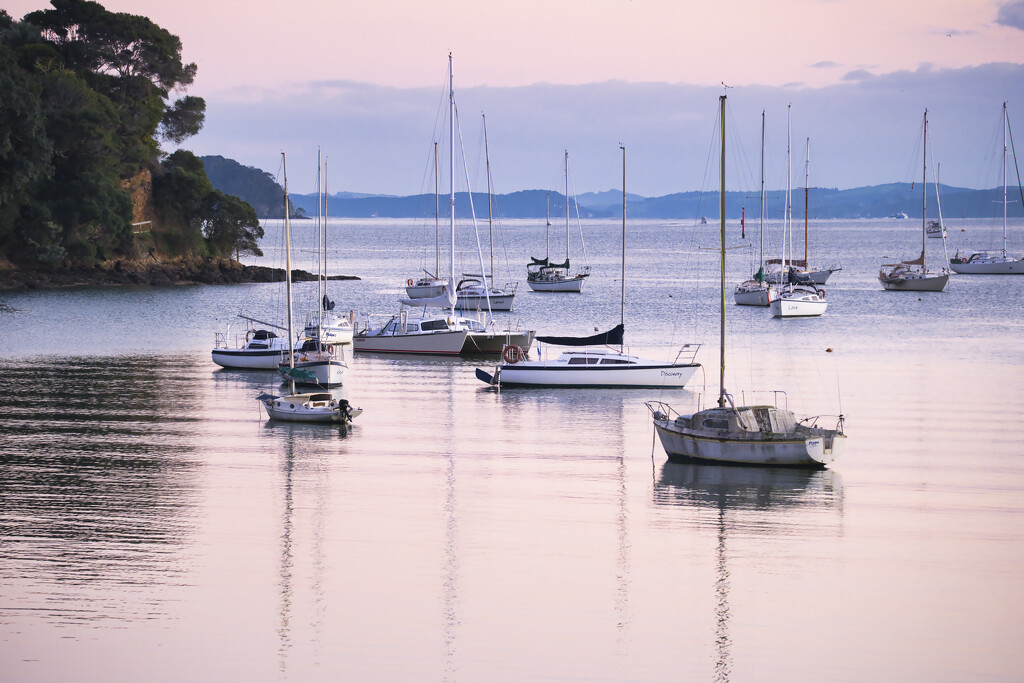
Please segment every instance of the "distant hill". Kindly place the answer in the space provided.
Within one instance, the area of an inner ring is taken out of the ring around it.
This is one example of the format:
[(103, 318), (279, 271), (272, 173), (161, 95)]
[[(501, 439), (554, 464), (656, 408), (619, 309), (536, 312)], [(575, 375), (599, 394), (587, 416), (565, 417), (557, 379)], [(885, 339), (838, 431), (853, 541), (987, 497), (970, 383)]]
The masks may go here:
[[(217, 155), (199, 157), (204, 165), (207, 176), (214, 187), (222, 192), (239, 197), (251, 205), (256, 211), (258, 216), (265, 218), (283, 218), (283, 189), (270, 173), (254, 167), (245, 166), (234, 160)], [(292, 208), (291, 217), (300, 217), (301, 213), (297, 212), (295, 201), (290, 201)]]
[[(901, 212), (920, 220), (921, 192), (920, 183), (891, 183), (843, 190), (832, 188), (810, 188), (809, 211), (813, 219), (846, 218), (882, 218)], [(207, 174), (216, 189), (240, 197), (254, 206), (261, 217), (280, 217), (282, 189), (268, 173), (218, 156), (203, 157)], [(328, 216), (359, 218), (429, 218), (435, 215), (435, 196), (431, 194), (401, 196), (338, 192), (327, 197)], [(627, 194), (627, 213), (632, 218), (695, 220), (703, 216), (710, 220), (718, 218), (718, 191), (703, 192), (691, 191), (656, 197)], [(564, 220), (566, 201), (564, 194), (545, 190), (527, 190), (493, 196), (492, 207), (495, 217), (543, 219), (549, 209), (552, 223)], [(995, 202), (1001, 202), (1002, 189), (977, 190), (940, 185), (944, 217), (990, 217), (996, 215)], [(621, 191), (607, 190), (578, 196), (580, 216), (586, 218), (612, 218), (621, 216)], [(760, 199), (756, 192), (731, 191), (726, 196), (726, 216), (731, 219), (739, 218), (745, 207), (748, 220), (757, 220)], [(784, 209), (785, 190), (766, 191), (766, 218), (781, 219)], [(296, 213), (312, 216), (316, 211), (316, 195), (294, 195), (289, 196)], [(792, 191), (792, 215), (796, 220), (804, 216), (804, 190), (798, 187)], [(487, 194), (473, 192), (473, 201), (477, 219), (486, 220), (488, 213)], [(928, 217), (938, 218), (933, 184), (928, 185)], [(456, 194), (457, 213), (469, 216), (466, 192)], [(1022, 201), (1009, 204), (1009, 216), (1023, 216)], [(448, 199), (443, 194), (439, 203), (440, 217), (448, 218)], [(575, 216), (575, 207), (570, 200), (570, 215)]]

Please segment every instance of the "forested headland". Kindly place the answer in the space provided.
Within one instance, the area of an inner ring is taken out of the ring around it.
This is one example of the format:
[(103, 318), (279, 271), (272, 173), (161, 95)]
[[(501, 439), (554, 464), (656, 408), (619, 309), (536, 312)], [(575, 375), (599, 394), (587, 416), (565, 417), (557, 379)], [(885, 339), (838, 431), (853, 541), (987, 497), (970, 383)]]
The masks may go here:
[[(233, 262), (242, 255), (260, 253), (258, 243), (263, 234), (254, 208), (237, 197), (213, 188), (200, 159), (184, 148), (167, 154), (160, 144), (179, 145), (201, 129), (205, 116), (205, 100), (185, 93), (197, 74), (197, 64), (182, 62), (180, 39), (143, 16), (113, 12), (90, 0), (51, 0), (52, 9), (38, 10), (18, 20), (0, 11), (0, 284), (88, 282), (92, 271), (97, 282), (120, 281), (110, 273), (136, 273), (129, 281), (151, 281), (143, 274), (151, 265), (162, 273), (155, 281), (176, 280), (175, 273), (206, 272), (207, 281), (241, 281), (250, 277)], [(216, 272), (229, 273), (219, 280)]]

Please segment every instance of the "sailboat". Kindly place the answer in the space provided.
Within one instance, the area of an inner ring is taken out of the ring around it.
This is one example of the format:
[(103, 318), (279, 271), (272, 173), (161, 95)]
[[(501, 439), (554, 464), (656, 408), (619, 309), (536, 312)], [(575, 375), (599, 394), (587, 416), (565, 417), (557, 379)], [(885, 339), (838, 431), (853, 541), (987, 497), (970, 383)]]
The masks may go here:
[(280, 337), (274, 332), (261, 327), (257, 328), (250, 325), (244, 334), (231, 345), (231, 331), (215, 334), (215, 347), (211, 353), (213, 362), (222, 367), (232, 369), (247, 369), (276, 370), (287, 357), (289, 350), (288, 340)]
[[(1024, 258), (1007, 256), (1006, 245), (1007, 211), (1007, 133), (1009, 126), (1006, 103), (1004, 100), (1003, 105), (1003, 120), (1002, 131), (1003, 136), (1002, 167), (1003, 189), (1002, 205), (1003, 209), (1002, 226), (1002, 248), (998, 254), (987, 251), (973, 253), (967, 257), (960, 257), (958, 253), (950, 261), (950, 268), (957, 273), (964, 274), (1024, 274)], [(1024, 191), (1021, 191), (1021, 199), (1024, 204)], [(1010, 141), (1012, 148), (1012, 137)]]
[[(787, 188), (784, 221), (782, 272), (786, 276), (777, 292), (777, 296), (770, 302), (770, 309), (773, 317), (782, 318), (821, 316), (826, 310), (828, 305), (825, 299), (825, 291), (814, 284), (810, 284), (805, 281), (801, 282), (792, 263), (786, 262), (786, 227), (788, 227), (790, 249), (789, 256), (792, 257), (792, 233), (791, 178), (790, 162), (791, 158), (791, 119), (787, 114)], [(807, 238), (806, 211), (807, 195), (805, 190), (805, 256), (803, 263), (806, 267)], [(809, 139), (805, 169), (805, 189), (809, 179)]]
[(923, 120), (923, 158), (921, 252), (918, 258), (891, 264), (885, 264), (881, 266), (878, 278), (885, 290), (902, 291), (942, 291), (947, 285), (950, 275), (949, 271), (945, 269), (939, 272), (927, 270), (925, 263), (927, 228), (926, 212), (927, 208), (927, 108)]
[(427, 299), (442, 296), (445, 288), (448, 284), (448, 279), (440, 276), (439, 210), (438, 151), (438, 143), (434, 142), (435, 216), (435, 268), (433, 273), (424, 269), (424, 275), (416, 278), (408, 278), (406, 284), (406, 296), (410, 299)]
[[(287, 376), (290, 382), (291, 391), (288, 395), (279, 396), (263, 393), (255, 398), (267, 409), (269, 416), (274, 419), (305, 422), (332, 422), (345, 423), (362, 413), (361, 409), (351, 407), (346, 399), (336, 397), (328, 392), (296, 393), (295, 388), (296, 382), (301, 376), (294, 372)], [(285, 240), (286, 272), (287, 326), (289, 340), (293, 337), (292, 291), (290, 247), (290, 224), (288, 207), (287, 180), (285, 156), (282, 152), (282, 163), (284, 171)], [(289, 348), (287, 368), (292, 371), (297, 370), (294, 348)], [(307, 371), (312, 375), (314, 371)]]
[[(497, 366), (493, 375), (480, 369), (476, 369), (476, 376), (486, 383), (503, 386), (599, 386), (683, 388), (700, 366), (693, 362), (700, 344), (684, 344), (674, 362), (655, 361), (628, 355), (623, 344), (624, 332), (626, 207), (625, 176), (625, 147), (621, 146), (623, 158), (622, 282), (620, 304), (620, 324), (611, 330), (587, 337), (561, 337), (539, 336), (538, 341), (571, 348), (552, 360), (525, 360), (521, 349), (512, 345), (506, 346), (503, 355), (504, 364)], [(609, 349), (608, 345), (619, 345), (619, 350)]]
[[(449, 269), (451, 279), (442, 288), (442, 293), (434, 297), (412, 298), (400, 300), (400, 310), (380, 326), (372, 327), (368, 321), (353, 336), (354, 351), (425, 355), (500, 354), (506, 343), (516, 345), (528, 352), (534, 338), (533, 330), (495, 331), (479, 320), (455, 314), (456, 294), (450, 283), (454, 281), (455, 263), (454, 245), (455, 239), (455, 102), (453, 86), (452, 58), (449, 53), (450, 194), (449, 203), (451, 246)], [(430, 308), (442, 309), (440, 312), (428, 312)]]
[(720, 180), (720, 257), (721, 279), (720, 314), (720, 364), (718, 405), (689, 415), (679, 415), (668, 405), (657, 400), (645, 403), (652, 414), (653, 425), (670, 460), (695, 460), (749, 464), (821, 467), (831, 462), (840, 454), (845, 438), (843, 431), (843, 416), (839, 416), (835, 429), (817, 427), (818, 417), (798, 421), (790, 410), (770, 405), (736, 406), (725, 388), (726, 307), (725, 280), (725, 118), (726, 95), (720, 97), (721, 145)]
[(481, 310), (507, 312), (512, 311), (518, 283), (507, 284), (504, 288), (497, 288), (494, 283), (493, 213), (493, 198), (486, 127), (486, 116), (483, 114), (483, 127), (485, 146), (486, 171), (488, 186), (488, 228), (490, 252), (490, 284), (486, 274), (464, 274), (456, 288), (456, 308), (464, 310)]
[(764, 266), (764, 224), (765, 202), (764, 152), (765, 144), (765, 114), (762, 110), (761, 163), (760, 224), (760, 250), (758, 271), (749, 279), (739, 284), (734, 291), (734, 300), (737, 305), (745, 305), (765, 307), (769, 306), (775, 293), (767, 281)]
[[(318, 150), (318, 225), (317, 236), (318, 272), (317, 301), (319, 308), (307, 315), (304, 330), (304, 338), (317, 340), (323, 344), (351, 344), (353, 333), (351, 319), (335, 311), (336, 302), (330, 299), (327, 290), (327, 226), (327, 164), (325, 159), (323, 166), (324, 174), (322, 196), (319, 178), (320, 163)], [(323, 219), (320, 223), (320, 210), (323, 206)]]
[[(566, 257), (563, 263), (552, 262), (547, 247), (548, 243), (546, 234), (546, 250), (544, 259), (531, 258), (531, 262), (527, 266), (527, 284), (533, 291), (544, 292), (581, 292), (584, 281), (590, 274), (590, 265), (582, 266), (574, 276), (570, 274), (569, 241), (569, 155), (567, 149), (564, 154), (565, 163), (566, 199)], [(550, 230), (551, 220), (547, 218), (546, 230)], [(578, 208), (573, 194), (573, 204)]]

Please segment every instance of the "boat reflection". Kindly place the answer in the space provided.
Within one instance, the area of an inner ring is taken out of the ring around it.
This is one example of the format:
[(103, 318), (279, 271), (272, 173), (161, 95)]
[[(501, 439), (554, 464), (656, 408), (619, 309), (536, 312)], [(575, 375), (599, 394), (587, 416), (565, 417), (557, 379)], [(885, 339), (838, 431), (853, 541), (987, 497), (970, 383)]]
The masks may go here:
[[(698, 524), (712, 527), (716, 530), (715, 565), (715, 666), (714, 681), (729, 681), (732, 666), (729, 598), (731, 574), (728, 564), (728, 535), (735, 532), (746, 536), (784, 534), (787, 526), (802, 529), (819, 522), (815, 513), (842, 513), (843, 490), (839, 476), (834, 470), (812, 470), (731, 465), (718, 465), (665, 462), (654, 484), (654, 502), (658, 505), (696, 508), (709, 514), (698, 515)], [(828, 526), (836, 525), (834, 515), (829, 514)]]

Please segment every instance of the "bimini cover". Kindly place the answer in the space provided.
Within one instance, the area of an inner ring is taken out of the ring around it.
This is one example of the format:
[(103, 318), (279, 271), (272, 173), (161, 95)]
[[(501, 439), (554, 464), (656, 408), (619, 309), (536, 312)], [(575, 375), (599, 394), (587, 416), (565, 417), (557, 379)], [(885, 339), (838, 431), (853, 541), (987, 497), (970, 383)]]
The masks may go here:
[(567, 270), (570, 268), (570, 260), (567, 258), (564, 263), (557, 263), (551, 262), (548, 258), (540, 259), (531, 256), (532, 263), (528, 264), (530, 266), (561, 268)]
[(624, 325), (620, 324), (608, 331), (588, 337), (569, 337), (547, 336), (537, 336), (536, 340), (541, 342), (563, 346), (578, 346), (615, 345), (622, 345), (624, 337)]

